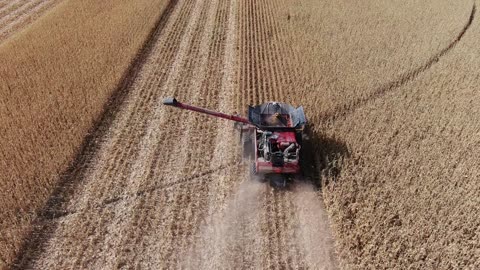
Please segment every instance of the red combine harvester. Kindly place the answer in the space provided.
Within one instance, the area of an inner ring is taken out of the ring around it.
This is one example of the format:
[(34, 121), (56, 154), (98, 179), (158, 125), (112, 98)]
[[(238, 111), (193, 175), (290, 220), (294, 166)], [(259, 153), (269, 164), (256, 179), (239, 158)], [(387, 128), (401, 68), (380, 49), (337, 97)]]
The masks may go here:
[(293, 176), (301, 173), (300, 166), (300, 152), (304, 128), (306, 124), (306, 119), (304, 114), (303, 107), (295, 108), (288, 104), (276, 102), (270, 102), (255, 106), (249, 106), (248, 111), (248, 119), (237, 115), (231, 115), (213, 111), (179, 102), (174, 98), (165, 98), (162, 104), (202, 113), (221, 118), (236, 121), (235, 126), (241, 133), (241, 140), (243, 144), (244, 157), (255, 160), (252, 166), (252, 173), (260, 176), (261, 180), (269, 180), (273, 186), (282, 187), (286, 187), (289, 181)]

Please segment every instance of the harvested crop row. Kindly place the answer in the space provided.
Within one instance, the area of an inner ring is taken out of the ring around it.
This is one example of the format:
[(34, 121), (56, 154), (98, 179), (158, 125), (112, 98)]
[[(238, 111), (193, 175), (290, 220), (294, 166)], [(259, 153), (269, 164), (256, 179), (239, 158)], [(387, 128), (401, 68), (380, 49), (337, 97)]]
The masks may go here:
[[(74, 157), (93, 122), (100, 117), (103, 108), (111, 94), (116, 88), (124, 72), (128, 67), (150, 32), (165, 4), (161, 0), (130, 3), (121, 3), (117, 1), (69, 1), (59, 5), (24, 31), (0, 45), (0, 77), (3, 81), (0, 85), (1, 100), (0, 111), (0, 124), (3, 128), (0, 132), (0, 159), (7, 162), (0, 163), (1, 178), (0, 203), (3, 207), (0, 211), (0, 259), (8, 263), (12, 262), (14, 255), (18, 252), (25, 237), (31, 229), (31, 223), (40, 208), (44, 206), (59, 179), (59, 174), (65, 170)], [(90, 16), (101, 11), (105, 15), (101, 17)]]
[(4, 4), (5, 5), (0, 6), (0, 42), (4, 41), (13, 34), (24, 28), (26, 26), (34, 21), (46, 12), (52, 8), (60, 2), (60, 0), (30, 0), (24, 1), (18, 0), (14, 0)]
[[(76, 264), (71, 264), (73, 260), (61, 260), (65, 267), (73, 267), (84, 265), (89, 257), (104, 243), (110, 239), (115, 239), (114, 246), (119, 245), (123, 238), (120, 236), (128, 236), (129, 222), (135, 220), (134, 211), (142, 212), (137, 208), (144, 204), (144, 198), (133, 197), (126, 209), (117, 209), (123, 205), (123, 199), (107, 210), (116, 218), (121, 219), (119, 226), (109, 230), (110, 234), (99, 231), (95, 232), (87, 238), (98, 244), (93, 246), (85, 242), (69, 242), (68, 238), (83, 234), (82, 228), (107, 228), (112, 219), (108, 216), (102, 217), (97, 217), (96, 210), (88, 204), (95, 201), (106, 202), (118, 197), (127, 199), (141, 190), (148, 187), (144, 184), (154, 184), (145, 181), (145, 176), (157, 167), (156, 158), (170, 158), (171, 150), (159, 154), (153, 140), (163, 139), (166, 143), (172, 143), (173, 136), (177, 129), (171, 132), (159, 130), (160, 124), (164, 124), (166, 119), (161, 115), (165, 113), (158, 105), (162, 93), (157, 90), (169, 88), (185, 99), (187, 93), (171, 88), (172, 83), (169, 79), (174, 69), (169, 67), (178, 66), (176, 56), (187, 48), (188, 42), (183, 46), (178, 46), (184, 36), (192, 34), (191, 26), (187, 29), (188, 21), (184, 18), (190, 18), (194, 8), (191, 1), (184, 1), (176, 5), (174, 10), (167, 10), (168, 16), (163, 19), (171, 19), (161, 25), (155, 34), (152, 48), (139, 72), (137, 77), (131, 78), (132, 82), (126, 90), (129, 94), (126, 98), (125, 105), (117, 114), (110, 130), (105, 137), (105, 142), (98, 147), (98, 160), (94, 161), (84, 179), (77, 179), (82, 182), (80, 187), (74, 194), (69, 204), (74, 211), (80, 210), (78, 216), (67, 217), (66, 222), (70, 226), (60, 227), (57, 236), (52, 237), (49, 249), (55, 250), (70, 246), (71, 250), (70, 254), (58, 254), (63, 257), (79, 258)], [(117, 261), (109, 261), (109, 256), (102, 256), (101, 260), (94, 261), (90, 267), (97, 265), (115, 264)], [(58, 258), (46, 256), (45, 260), (40, 260), (40, 264), (53, 264)], [(115, 248), (111, 248), (105, 252), (120, 252)], [(174, 72), (179, 72), (177, 67)]]
[[(198, 240), (199, 231), (210, 208), (218, 206), (209, 204), (210, 190), (217, 187), (222, 191), (235, 183), (220, 181), (227, 171), (235, 171), (231, 165), (235, 155), (224, 156), (224, 152), (214, 150), (214, 143), (224, 139), (224, 133), (218, 133), (216, 122), (209, 118), (184, 112), (173, 111), (159, 104), (162, 97), (171, 95), (183, 100), (214, 109), (226, 103), (223, 92), (232, 90), (225, 88), (231, 79), (225, 79), (225, 57), (232, 57), (232, 44), (227, 46), (226, 42), (231, 40), (227, 33), (232, 16), (231, 12), (232, 4), (227, 1), (187, 1), (174, 2), (152, 40), (152, 48), (145, 62), (126, 89), (128, 93), (108, 132), (101, 140), (96, 155), (83, 166), (87, 166), (85, 174), (75, 176), (80, 184), (63, 206), (58, 207), (58, 212), (68, 212), (69, 214), (51, 221), (49, 227), (56, 227), (55, 234), (43, 244), (46, 252), (37, 257), (27, 258), (27, 265), (32, 264), (37, 267), (88, 268), (139, 265), (145, 267), (173, 267), (190, 261), (184, 259), (185, 255), (196, 252), (190, 249)], [(217, 141), (203, 139), (198, 133), (211, 137), (219, 136)], [(209, 158), (219, 161), (210, 166)]]

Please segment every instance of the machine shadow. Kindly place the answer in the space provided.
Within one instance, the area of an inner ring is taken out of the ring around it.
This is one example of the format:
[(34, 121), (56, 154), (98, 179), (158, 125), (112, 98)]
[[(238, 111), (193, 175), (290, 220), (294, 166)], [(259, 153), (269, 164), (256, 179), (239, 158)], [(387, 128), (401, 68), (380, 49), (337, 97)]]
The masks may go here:
[(346, 144), (337, 138), (332, 137), (328, 137), (323, 134), (315, 132), (310, 129), (306, 130), (307, 139), (303, 140), (301, 155), (300, 160), (304, 181), (309, 182), (318, 190), (332, 181), (336, 181), (341, 172), (344, 160), (350, 156), (350, 152)]

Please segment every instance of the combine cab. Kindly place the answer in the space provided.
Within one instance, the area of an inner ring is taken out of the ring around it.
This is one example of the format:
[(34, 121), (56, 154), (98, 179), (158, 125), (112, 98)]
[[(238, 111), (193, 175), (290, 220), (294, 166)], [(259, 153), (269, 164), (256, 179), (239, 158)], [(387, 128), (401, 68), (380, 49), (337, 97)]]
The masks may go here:
[(286, 187), (289, 180), (292, 176), (300, 173), (300, 154), (303, 132), (306, 123), (306, 119), (302, 107), (295, 108), (288, 104), (276, 102), (270, 102), (248, 108), (248, 119), (237, 115), (230, 115), (201, 108), (181, 103), (173, 98), (166, 98), (163, 103), (167, 105), (207, 114), (213, 116), (236, 121), (235, 126), (241, 133), (241, 140), (243, 144), (244, 152), (244, 157), (252, 160), (252, 173), (259, 176), (263, 180), (269, 180), (273, 186), (282, 187)]

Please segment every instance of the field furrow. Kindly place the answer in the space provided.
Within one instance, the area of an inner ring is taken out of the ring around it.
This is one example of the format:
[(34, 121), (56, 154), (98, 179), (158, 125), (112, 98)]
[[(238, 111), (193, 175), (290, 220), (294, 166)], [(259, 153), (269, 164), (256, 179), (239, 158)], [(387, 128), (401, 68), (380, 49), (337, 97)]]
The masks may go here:
[[(156, 106), (160, 101), (162, 97), (158, 92), (158, 88), (164, 87), (168, 73), (168, 67), (174, 62), (178, 44), (177, 43), (185, 33), (186, 21), (181, 19), (184, 16), (188, 16), (193, 9), (189, 1), (184, 1), (178, 4), (182, 7), (175, 10), (179, 12), (172, 13), (170, 17), (172, 23), (165, 25), (165, 31), (160, 31), (157, 35), (157, 37), (164, 34), (168, 37), (161, 40), (153, 49), (147, 61), (139, 73), (138, 79), (134, 81), (130, 87), (132, 95), (126, 102), (128, 107), (119, 113), (118, 121), (113, 124), (112, 132), (108, 140), (105, 144), (106, 153), (101, 156), (106, 160), (97, 163), (100, 166), (108, 165), (104, 169), (100, 168), (93, 170), (91, 179), (95, 179), (98, 177), (105, 179), (101, 187), (95, 186), (89, 186), (93, 197), (103, 200), (122, 191), (128, 183), (124, 177), (120, 178), (124, 181), (111, 181), (112, 177), (122, 176), (131, 169), (132, 164), (129, 158), (138, 154), (139, 149), (142, 138), (146, 136), (145, 132), (148, 126), (149, 117), (153, 118)], [(82, 207), (92, 199), (88, 199), (83, 203), (73, 201), (72, 205)], [(111, 188), (117, 188), (117, 192), (112, 192)], [(117, 158), (111, 160), (110, 156), (116, 156)], [(82, 199), (87, 199), (83, 195)], [(164, 153), (168, 155), (169, 151)]]
[(0, 20), (2, 21), (9, 17), (8, 15), (14, 12), (19, 9), (21, 9), (24, 5), (28, 4), (28, 0), (13, 0), (15, 1), (10, 1), (6, 4), (0, 9)]
[[(164, 149), (168, 147), (175, 148), (174, 139), (172, 136), (175, 130), (170, 131), (160, 130), (160, 127), (165, 125), (167, 120), (164, 110), (159, 105), (159, 99), (157, 103), (152, 104), (154, 114), (145, 126), (146, 131), (140, 132), (141, 136), (139, 139), (138, 155), (134, 161), (131, 169), (125, 179), (125, 187), (117, 192), (121, 193), (130, 190), (136, 192), (150, 184), (148, 176), (152, 162), (155, 157), (155, 151), (157, 147)], [(197, 6), (194, 6), (192, 10), (192, 21), (187, 22), (185, 36), (182, 40), (174, 62), (165, 86), (164, 91), (172, 93), (177, 92), (180, 98), (186, 98), (186, 89), (183, 87), (172, 87), (176, 82), (177, 78), (180, 76), (179, 72), (185, 71), (184, 65), (189, 65), (184, 61), (192, 48), (191, 42), (195, 36), (199, 37), (201, 33), (194, 34), (197, 26), (196, 19), (200, 18), (199, 10), (201, 9), (203, 2), (196, 2)], [(136, 213), (142, 208), (141, 200), (137, 200), (126, 214), (126, 218), (123, 219), (119, 228), (121, 231), (119, 235), (126, 235), (131, 229), (136, 229), (137, 218)], [(122, 237), (117, 237), (118, 242), (114, 243), (115, 249), (112, 250), (114, 256), (122, 246)], [(115, 181), (114, 176), (109, 176), (110, 183)], [(182, 188), (179, 195), (181, 200), (182, 196)], [(151, 181), (156, 178), (150, 178)], [(110, 192), (112, 190), (106, 189)], [(111, 261), (108, 263), (115, 263)]]
[(25, 1), (11, 1), (3, 6), (0, 6), (0, 42), (4, 41), (13, 34), (17, 32), (31, 23), (57, 4), (61, 1), (59, 0), (29, 0)]

